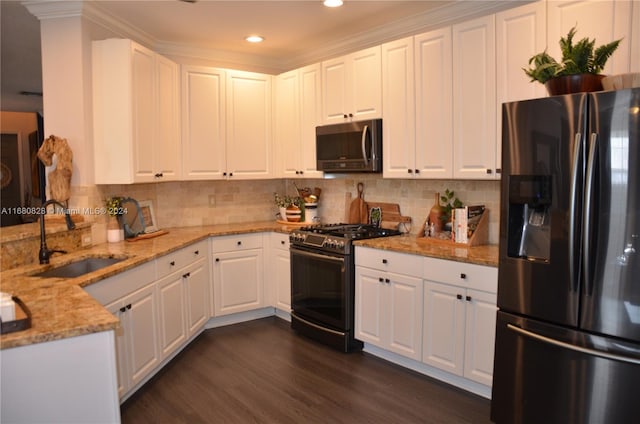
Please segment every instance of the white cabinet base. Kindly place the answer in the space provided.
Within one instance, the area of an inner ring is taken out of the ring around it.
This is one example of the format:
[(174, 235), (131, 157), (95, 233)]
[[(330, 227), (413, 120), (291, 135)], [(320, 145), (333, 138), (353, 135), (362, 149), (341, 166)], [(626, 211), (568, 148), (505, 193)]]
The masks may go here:
[(363, 351), (390, 362), (436, 379), (446, 383), (488, 399), (491, 399), (491, 387), (486, 386), (456, 375), (451, 374), (418, 361), (413, 360), (406, 357), (377, 347), (365, 342)]

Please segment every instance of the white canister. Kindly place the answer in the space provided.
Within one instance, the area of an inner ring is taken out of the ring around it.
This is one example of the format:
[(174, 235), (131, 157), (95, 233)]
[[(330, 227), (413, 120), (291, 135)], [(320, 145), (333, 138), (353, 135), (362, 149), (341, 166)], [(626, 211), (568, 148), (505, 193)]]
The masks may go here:
[(307, 223), (314, 223), (319, 221), (318, 214), (318, 203), (305, 203), (305, 218), (304, 222)]

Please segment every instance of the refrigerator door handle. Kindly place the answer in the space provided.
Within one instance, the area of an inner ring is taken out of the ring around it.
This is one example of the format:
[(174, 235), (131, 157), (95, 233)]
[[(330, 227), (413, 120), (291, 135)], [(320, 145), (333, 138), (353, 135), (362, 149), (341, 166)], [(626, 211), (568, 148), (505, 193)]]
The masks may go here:
[(574, 146), (574, 155), (571, 174), (571, 193), (569, 217), (569, 273), (570, 283), (572, 287), (572, 291), (577, 292), (579, 286), (576, 271), (576, 260), (577, 262), (576, 251), (577, 241), (579, 238), (579, 234), (576, 238), (576, 232), (579, 232), (579, 223), (576, 223), (576, 211), (578, 200), (578, 184), (580, 168), (582, 161), (582, 133), (575, 133)]
[(507, 328), (519, 334), (539, 341), (545, 343), (553, 345), (570, 350), (586, 354), (592, 356), (600, 357), (606, 359), (619, 361), (637, 365), (640, 365), (640, 359), (633, 358), (622, 355), (614, 354), (583, 347), (574, 345), (538, 334), (521, 328), (512, 324), (507, 324)]
[(592, 215), (592, 201), (595, 177), (595, 168), (597, 163), (598, 147), (598, 137), (597, 133), (592, 133), (590, 138), (589, 151), (585, 181), (585, 196), (583, 226), (583, 238), (584, 244), (582, 248), (583, 254), (583, 271), (585, 286), (585, 294), (592, 295), (593, 285), (591, 284), (591, 263), (590, 259), (591, 253), (591, 241), (592, 231), (591, 227)]

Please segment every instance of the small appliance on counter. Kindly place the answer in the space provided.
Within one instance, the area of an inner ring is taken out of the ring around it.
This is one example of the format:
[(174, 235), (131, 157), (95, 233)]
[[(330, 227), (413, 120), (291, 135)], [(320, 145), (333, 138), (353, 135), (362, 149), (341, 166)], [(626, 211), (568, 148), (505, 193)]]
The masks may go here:
[(0, 334), (4, 334), (24, 330), (31, 327), (31, 315), (29, 310), (19, 298), (8, 293), (0, 292)]

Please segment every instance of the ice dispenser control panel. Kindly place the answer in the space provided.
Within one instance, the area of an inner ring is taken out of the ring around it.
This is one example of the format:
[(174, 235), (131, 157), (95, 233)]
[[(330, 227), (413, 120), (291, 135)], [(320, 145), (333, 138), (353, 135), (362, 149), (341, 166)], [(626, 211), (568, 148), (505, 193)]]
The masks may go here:
[(508, 249), (508, 256), (530, 260), (549, 262), (551, 240), (550, 211), (552, 204), (552, 181), (550, 175), (510, 175), (509, 180), (509, 187), (508, 232), (507, 237)]

